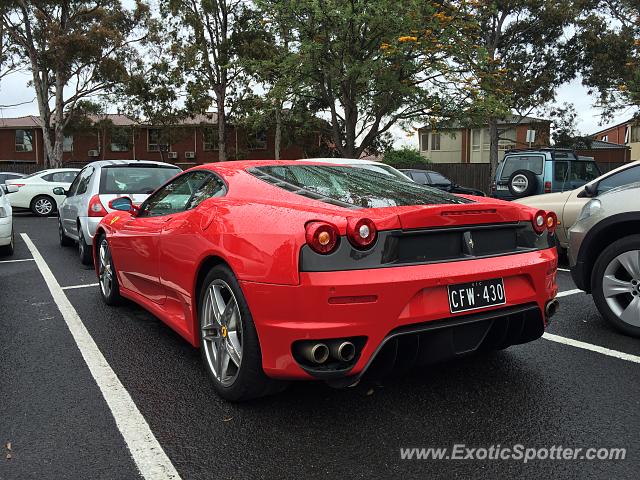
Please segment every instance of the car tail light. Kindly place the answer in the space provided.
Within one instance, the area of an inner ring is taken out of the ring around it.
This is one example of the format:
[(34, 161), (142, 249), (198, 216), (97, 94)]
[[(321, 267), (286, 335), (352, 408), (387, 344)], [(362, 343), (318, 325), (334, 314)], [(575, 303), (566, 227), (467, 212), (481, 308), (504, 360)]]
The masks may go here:
[(535, 213), (533, 217), (532, 222), (534, 230), (539, 234), (543, 233), (546, 227), (547, 219), (547, 215), (545, 211), (540, 210)]
[(10, 185), (14, 186), (18, 188), (25, 186), (25, 184), (23, 183), (10, 183), (12, 184), (7, 184)]
[(306, 241), (310, 248), (316, 252), (322, 254), (330, 254), (338, 247), (339, 233), (336, 227), (330, 223), (322, 222), (311, 222), (306, 225)]
[(491, 186), (491, 190), (494, 194), (497, 190), (496, 182), (492, 182)]
[(549, 233), (553, 234), (555, 231), (558, 224), (558, 222), (557, 215), (553, 212), (547, 212), (546, 219), (546, 228), (548, 229)]
[(105, 217), (108, 213), (104, 207), (100, 200), (99, 195), (94, 195), (91, 199), (89, 203), (88, 214), (89, 217)]
[(546, 181), (544, 184), (544, 192), (547, 193), (551, 193), (551, 183), (550, 181)]
[(373, 221), (367, 218), (357, 220), (355, 219), (349, 219), (347, 227), (347, 237), (353, 246), (359, 249), (365, 249), (371, 246), (375, 242), (377, 235), (377, 230)]

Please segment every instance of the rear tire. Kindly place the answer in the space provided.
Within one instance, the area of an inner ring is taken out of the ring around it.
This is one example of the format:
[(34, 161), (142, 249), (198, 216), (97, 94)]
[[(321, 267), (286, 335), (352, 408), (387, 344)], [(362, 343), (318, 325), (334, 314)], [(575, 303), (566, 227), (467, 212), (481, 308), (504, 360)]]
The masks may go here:
[[(229, 268), (224, 265), (217, 265), (210, 270), (204, 280), (199, 296), (198, 314), (200, 327), (201, 353), (204, 365), (213, 382), (214, 388), (219, 395), (226, 400), (234, 402), (244, 401), (276, 393), (286, 388), (286, 383), (267, 378), (262, 368), (262, 356), (256, 329), (247, 303), (237, 280)], [(220, 312), (230, 312), (227, 316)], [(227, 367), (221, 366), (226, 362)]]
[(56, 204), (55, 200), (51, 197), (47, 195), (38, 195), (32, 200), (30, 205), (30, 209), (34, 215), (41, 217), (46, 217), (52, 215), (56, 210)]
[(520, 169), (522, 170), (517, 170), (509, 177), (508, 184), (508, 188), (511, 195), (516, 198), (521, 198), (533, 195), (537, 192), (537, 188), (538, 178), (532, 171)]
[(640, 235), (630, 235), (610, 244), (599, 256), (594, 267), (592, 277), (592, 293), (594, 301), (601, 315), (618, 330), (630, 336), (640, 337)]
[(116, 271), (111, 254), (110, 247), (106, 235), (102, 235), (96, 239), (96, 243), (98, 250), (97, 258), (98, 268), (98, 277), (101, 296), (103, 300), (107, 305), (112, 306), (119, 304), (122, 298), (119, 292), (119, 285)]
[(58, 217), (58, 226), (60, 245), (63, 247), (72, 246), (74, 242), (73, 241), (72, 239), (65, 234), (62, 224), (62, 221), (60, 217)]
[(81, 263), (84, 265), (92, 265), (93, 261), (92, 246), (88, 245), (85, 241), (83, 232), (81, 226), (78, 229), (79, 234), (78, 245), (78, 251)]

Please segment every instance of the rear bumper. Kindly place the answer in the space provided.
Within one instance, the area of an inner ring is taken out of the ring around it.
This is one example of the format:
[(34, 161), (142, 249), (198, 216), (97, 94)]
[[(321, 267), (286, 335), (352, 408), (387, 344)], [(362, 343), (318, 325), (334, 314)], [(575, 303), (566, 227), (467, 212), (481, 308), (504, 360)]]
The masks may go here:
[[(271, 377), (292, 379), (358, 377), (371, 365), (374, 357), (381, 358), (390, 340), (398, 337), (408, 338), (413, 335), (398, 334), (406, 329), (422, 338), (422, 331), (437, 331), (438, 342), (453, 348), (430, 349), (429, 360), (443, 359), (486, 346), (483, 339), (498, 339), (500, 329), (507, 328), (505, 336), (516, 329), (524, 329), (525, 334), (510, 335), (510, 344), (533, 340), (542, 334), (545, 324), (543, 313), (545, 304), (557, 294), (556, 276), (557, 258), (555, 248), (521, 254), (449, 263), (333, 272), (301, 272), (299, 285), (291, 286), (241, 282), (242, 288), (249, 304), (260, 341), (264, 372)], [(347, 369), (327, 375), (305, 369), (293, 358), (292, 349), (294, 342), (302, 340), (349, 338), (366, 338), (353, 364)], [(496, 278), (504, 278), (507, 304), (473, 312), (450, 314), (446, 285)], [(459, 349), (460, 345), (471, 345), (469, 333), (480, 342), (475, 346)], [(515, 309), (525, 308), (529, 313), (521, 315)], [(442, 328), (455, 326), (460, 322), (459, 329)], [(539, 328), (528, 325), (537, 323)]]

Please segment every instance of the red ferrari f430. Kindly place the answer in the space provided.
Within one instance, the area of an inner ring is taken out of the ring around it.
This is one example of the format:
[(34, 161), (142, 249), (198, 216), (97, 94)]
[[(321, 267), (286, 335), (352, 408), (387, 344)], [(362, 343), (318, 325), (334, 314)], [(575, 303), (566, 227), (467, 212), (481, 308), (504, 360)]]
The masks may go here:
[(235, 402), (271, 393), (293, 379), (320, 379), (338, 387), (354, 384), (365, 374), (383, 375), (484, 350), (499, 349), (539, 338), (557, 307), (555, 228), (557, 221), (554, 214), (484, 197), (456, 196), (377, 172), (349, 166), (298, 161), (237, 161), (198, 166), (180, 174), (154, 192), (141, 206), (134, 206), (129, 198), (118, 198), (109, 203), (116, 211), (104, 217), (97, 230), (93, 253), (102, 297), (110, 306), (124, 297), (140, 304), (201, 350), (204, 364), (219, 395)]

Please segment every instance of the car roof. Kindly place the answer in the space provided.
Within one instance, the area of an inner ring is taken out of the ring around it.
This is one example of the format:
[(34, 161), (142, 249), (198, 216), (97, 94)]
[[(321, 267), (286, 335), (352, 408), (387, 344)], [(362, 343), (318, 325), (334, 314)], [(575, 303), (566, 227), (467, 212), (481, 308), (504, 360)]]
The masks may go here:
[(102, 167), (116, 165), (133, 165), (137, 164), (165, 166), (179, 168), (181, 168), (173, 164), (165, 162), (145, 160), (141, 159), (132, 159), (128, 160), (127, 159), (123, 160), (99, 160), (87, 164), (88, 167), (90, 165), (94, 167)]

